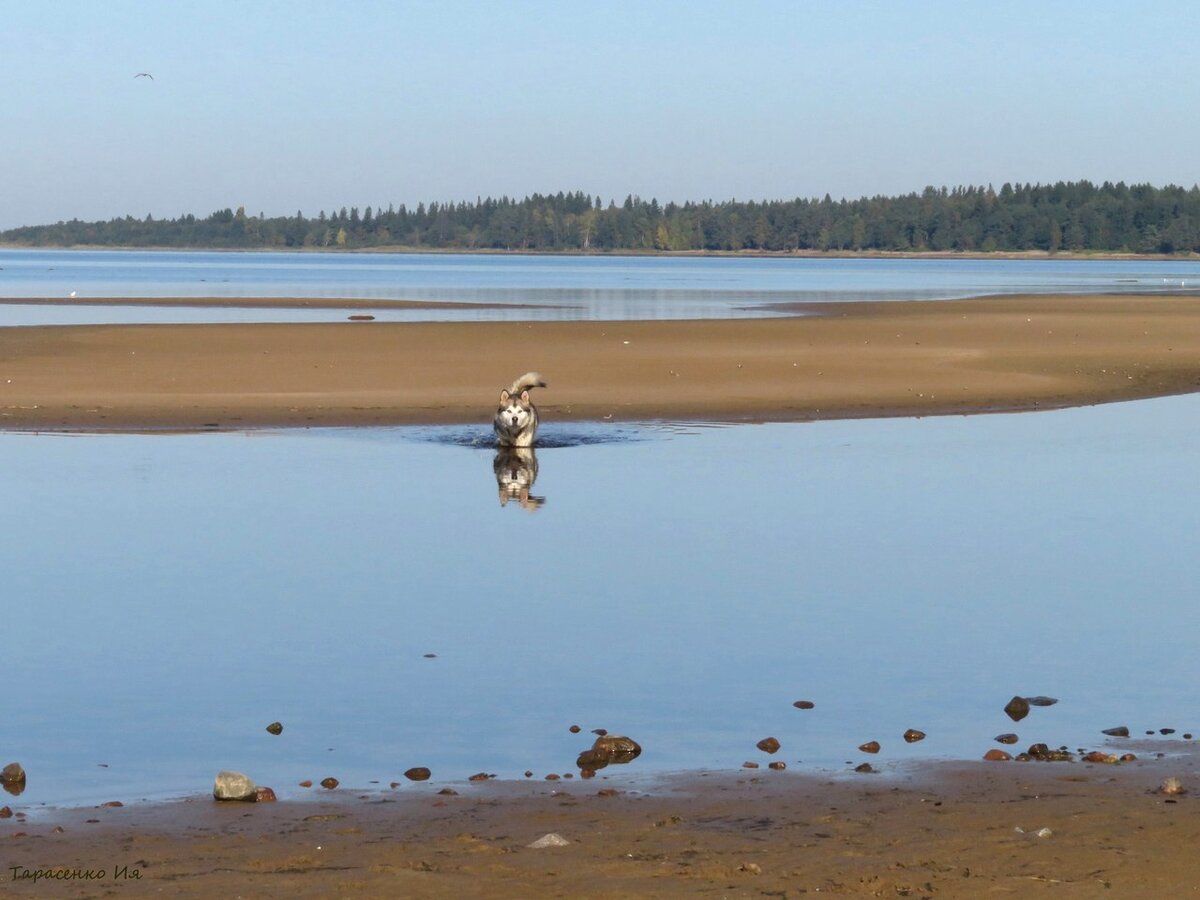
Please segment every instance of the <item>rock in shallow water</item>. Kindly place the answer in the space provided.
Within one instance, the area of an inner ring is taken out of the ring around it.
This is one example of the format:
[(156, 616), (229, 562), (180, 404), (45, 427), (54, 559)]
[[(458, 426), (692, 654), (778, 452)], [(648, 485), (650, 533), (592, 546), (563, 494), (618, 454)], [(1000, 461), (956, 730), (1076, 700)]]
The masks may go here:
[(1028, 715), (1030, 710), (1030, 703), (1023, 697), (1014, 696), (1004, 708), (1004, 712), (1014, 721), (1020, 721)]
[(423, 781), (428, 780), (431, 776), (431, 770), (426, 767), (414, 767), (404, 772), (404, 776), (411, 781)]
[(999, 743), (1009, 745), (1017, 743), (1019, 739), (1018, 735), (1014, 733), (1005, 733), (995, 737), (994, 740)]
[(863, 752), (868, 753), (875, 754), (879, 752), (881, 748), (881, 746), (878, 741), (869, 741), (859, 746), (858, 749)]
[(1009, 761), (1013, 758), (1008, 752), (995, 748), (994, 748), (987, 751), (983, 758), (988, 761)]
[(273, 735), (280, 735), (284, 729), (280, 722), (276, 721), (266, 726), (266, 731)]
[(908, 743), (914, 743), (923, 740), (926, 736), (925, 732), (915, 729), (908, 729), (903, 735), (903, 739)]
[(257, 787), (255, 802), (274, 802), (277, 800), (277, 796), (272, 788), (264, 786)]
[(337, 788), (340, 782), (335, 777), (327, 777), (320, 782), (321, 787), (330, 790)]
[(1129, 737), (1129, 730), (1127, 726), (1118, 726), (1113, 728), (1103, 729), (1102, 734), (1115, 737)]
[(777, 752), (781, 746), (780, 742), (775, 737), (768, 737), (761, 740), (756, 744), (757, 748), (766, 753), (773, 754)]
[(805, 710), (812, 709), (816, 706), (812, 701), (804, 700), (797, 700), (792, 704), (795, 708)]
[(213, 795), (216, 800), (223, 801), (255, 801), (257, 794), (257, 786), (254, 781), (242, 773), (226, 770), (218, 773), (214, 781)]
[(607, 734), (597, 738), (592, 747), (579, 755), (576, 762), (577, 768), (584, 769), (598, 770), (612, 764), (626, 764), (637, 758), (641, 752), (641, 747), (637, 742), (625, 736)]
[(6, 764), (0, 772), (0, 782), (7, 784), (24, 784), (26, 781), (26, 773), (22, 766), (16, 762)]

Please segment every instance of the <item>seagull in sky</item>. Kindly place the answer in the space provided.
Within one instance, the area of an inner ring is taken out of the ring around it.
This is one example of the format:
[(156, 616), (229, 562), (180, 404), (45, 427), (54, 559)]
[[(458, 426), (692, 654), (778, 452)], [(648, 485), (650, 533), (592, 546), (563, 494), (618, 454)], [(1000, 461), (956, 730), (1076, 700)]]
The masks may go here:
[(134, 78), (145, 77), (149, 78), (150, 80), (154, 80), (153, 75), (147, 72), (140, 72), (135, 74)]

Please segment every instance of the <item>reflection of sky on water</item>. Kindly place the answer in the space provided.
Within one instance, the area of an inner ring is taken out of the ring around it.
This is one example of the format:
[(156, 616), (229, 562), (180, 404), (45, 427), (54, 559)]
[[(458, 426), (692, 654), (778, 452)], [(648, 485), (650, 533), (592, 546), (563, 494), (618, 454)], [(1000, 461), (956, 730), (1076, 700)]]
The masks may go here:
[(774, 303), (949, 298), (1011, 292), (1179, 291), (1200, 288), (1200, 260), (969, 260), (677, 257), (586, 257), (428, 254), (241, 253), (152, 251), (0, 250), (0, 297), (75, 297), (76, 307), (0, 306), (0, 324), (125, 322), (252, 321), (338, 321), (351, 311), (176, 309), (85, 306), (88, 297), (281, 297), (427, 300), (500, 305), (501, 309), (369, 311), (384, 320), (643, 319), (712, 318), (778, 314), (766, 308)]
[[(393, 780), (410, 765), (429, 765), (440, 780), (478, 772), (568, 771), (595, 726), (634, 736), (645, 748), (636, 771), (739, 766), (768, 733), (783, 741), (782, 760), (842, 768), (868, 738), (885, 744), (877, 763), (923, 755), (977, 758), (1000, 732), (1014, 730), (1028, 743), (1099, 745), (1103, 727), (1200, 729), (1187, 688), (1200, 674), (1195, 606), (1200, 398), (1187, 397), (1040, 414), (712, 428), (626, 428), (582, 427), (583, 445), (542, 448), (536, 492), (546, 503), (534, 514), (498, 505), (492, 451), (458, 429), (381, 430), (175, 436), (2, 436), (10, 530), (0, 555), (7, 576), (3, 652), (9, 677), (4, 752), (31, 773), (23, 803), (96, 801), (206, 790), (217, 769), (239, 768), (287, 795), (298, 780), (334, 775), (350, 786)], [(1060, 703), (1014, 726), (1000, 711), (1012, 694), (1058, 696)], [(571, 429), (548, 424), (550, 443), (574, 443)], [(898, 737), (911, 726), (930, 736), (909, 748)], [(273, 738), (263, 728), (278, 718), (286, 730)], [(790, 707), (800, 698), (817, 701), (809, 713)]]

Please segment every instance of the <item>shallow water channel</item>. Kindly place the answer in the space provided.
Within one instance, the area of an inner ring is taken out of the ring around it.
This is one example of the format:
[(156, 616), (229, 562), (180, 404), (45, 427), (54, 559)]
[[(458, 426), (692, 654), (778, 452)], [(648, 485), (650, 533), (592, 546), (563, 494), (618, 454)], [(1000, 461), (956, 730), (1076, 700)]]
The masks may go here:
[[(218, 769), (241, 769), (286, 797), (305, 793), (296, 783), (333, 775), (352, 788), (385, 787), (410, 766), (428, 766), (442, 783), (483, 771), (506, 777), (569, 771), (597, 727), (636, 738), (643, 756), (614, 775), (739, 766), (745, 759), (840, 771), (868, 759), (879, 769), (919, 757), (979, 758), (1001, 731), (1054, 745), (1102, 747), (1107, 726), (1200, 732), (1192, 688), (1198, 677), (1200, 396), (1033, 414), (744, 426), (544, 426), (534, 483), (510, 461), (497, 465), (484, 427), (159, 435), (1, 435), (9, 528), (0, 549), (5, 576), (3, 763), (19, 759), (30, 775), (20, 807), (165, 797), (208, 791)], [(1015, 725), (1001, 711), (1013, 694), (1059, 698)], [(754, 749), (769, 734), (784, 745), (774, 758)], [(872, 738), (884, 746), (876, 758), (855, 749)], [(900, 740), (907, 727), (929, 734), (920, 744)]]

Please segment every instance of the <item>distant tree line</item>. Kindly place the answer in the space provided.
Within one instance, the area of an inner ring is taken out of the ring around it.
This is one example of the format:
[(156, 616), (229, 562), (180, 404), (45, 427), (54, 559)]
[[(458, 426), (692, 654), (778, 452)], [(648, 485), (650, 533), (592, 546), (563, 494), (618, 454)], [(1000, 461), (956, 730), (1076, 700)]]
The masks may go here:
[(922, 193), (851, 200), (815, 199), (666, 203), (629, 196), (619, 204), (579, 192), (446, 203), (340, 209), (336, 212), (266, 218), (224, 208), (202, 219), (188, 213), (173, 219), (127, 217), (89, 223), (77, 220), (0, 231), (0, 242), (31, 246), (92, 246), (251, 249), (318, 248), (386, 248), (556, 251), (961, 251), (1095, 251), (1167, 254), (1200, 252), (1200, 188), (1080, 182), (1048, 184), (1005, 184), (997, 191), (990, 187), (926, 188)]

